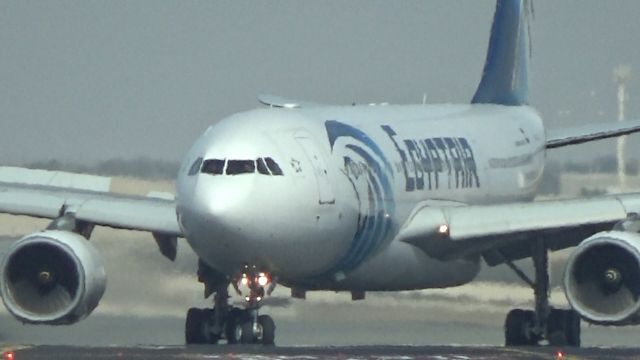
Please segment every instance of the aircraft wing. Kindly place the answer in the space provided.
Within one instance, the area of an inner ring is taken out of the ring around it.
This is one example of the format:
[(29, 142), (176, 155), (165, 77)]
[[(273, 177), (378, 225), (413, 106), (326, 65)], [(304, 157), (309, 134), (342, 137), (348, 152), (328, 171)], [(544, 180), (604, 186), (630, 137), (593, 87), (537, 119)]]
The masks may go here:
[(548, 149), (578, 144), (591, 141), (615, 137), (634, 133), (640, 131), (640, 120), (628, 120), (626, 121), (611, 123), (598, 123), (567, 128), (553, 129), (548, 130), (547, 136), (546, 147)]
[(433, 202), (426, 202), (419, 205), (401, 229), (397, 239), (414, 245), (437, 259), (447, 260), (469, 256), (482, 255), (488, 264), (493, 266), (509, 260), (516, 260), (531, 256), (532, 245), (536, 239), (544, 239), (550, 250), (557, 250), (575, 246), (588, 237), (600, 231), (610, 230), (617, 224), (637, 214), (640, 210), (640, 194), (626, 194), (571, 200), (559, 200), (479, 206), (455, 206)]
[(73, 213), (75, 219), (98, 225), (121, 229), (138, 230), (177, 236), (182, 236), (176, 217), (174, 200), (148, 197), (96, 192), (47, 186), (0, 183), (0, 213), (55, 219), (67, 212)]
[(48, 171), (13, 168), (0, 168), (0, 213), (31, 216), (40, 218), (57, 219), (65, 215), (85, 224), (151, 232), (164, 255), (174, 259), (177, 237), (183, 237), (177, 219), (174, 199), (119, 194), (108, 192), (109, 178)]

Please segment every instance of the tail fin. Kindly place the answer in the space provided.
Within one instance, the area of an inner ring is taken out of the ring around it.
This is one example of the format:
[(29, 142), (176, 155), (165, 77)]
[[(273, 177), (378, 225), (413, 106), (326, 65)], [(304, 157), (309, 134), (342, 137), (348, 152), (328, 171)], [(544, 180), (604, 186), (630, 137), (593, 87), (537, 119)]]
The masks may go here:
[(528, 62), (530, 53), (529, 42), (529, 17), (532, 12), (529, 0), (497, 0), (496, 9), (493, 22), (488, 50), (482, 78), (471, 103), (483, 103), (515, 106), (528, 104)]

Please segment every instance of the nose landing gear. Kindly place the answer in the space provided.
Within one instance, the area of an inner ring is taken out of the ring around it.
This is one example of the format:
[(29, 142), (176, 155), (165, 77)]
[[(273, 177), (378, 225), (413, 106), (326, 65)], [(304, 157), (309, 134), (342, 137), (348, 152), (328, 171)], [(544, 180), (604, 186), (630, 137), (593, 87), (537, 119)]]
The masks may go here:
[(263, 272), (259, 272), (255, 266), (245, 266), (239, 281), (233, 283), (234, 288), (239, 295), (242, 295), (241, 287), (246, 288), (248, 292), (244, 299), (245, 301), (245, 310), (235, 313), (237, 317), (233, 320), (236, 325), (236, 340), (243, 344), (252, 344), (259, 343), (265, 345), (274, 345), (275, 335), (275, 324), (272, 318), (267, 315), (260, 315), (259, 310), (266, 291), (269, 296), (275, 287), (275, 283), (267, 273)]
[[(258, 272), (256, 267), (245, 266), (242, 273), (231, 281), (227, 280), (215, 286), (214, 309), (200, 309), (192, 308), (188, 311), (185, 326), (185, 339), (187, 344), (217, 344), (219, 340), (226, 339), (228, 344), (252, 344), (275, 345), (275, 323), (269, 315), (260, 315), (259, 311), (265, 294), (270, 294), (275, 287), (275, 283), (267, 272)], [(231, 306), (228, 302), (229, 297), (228, 288), (230, 282), (239, 295), (243, 295), (242, 289), (247, 291), (244, 297), (244, 308)], [(205, 287), (210, 286), (204, 278)], [(208, 271), (198, 271), (202, 274)]]

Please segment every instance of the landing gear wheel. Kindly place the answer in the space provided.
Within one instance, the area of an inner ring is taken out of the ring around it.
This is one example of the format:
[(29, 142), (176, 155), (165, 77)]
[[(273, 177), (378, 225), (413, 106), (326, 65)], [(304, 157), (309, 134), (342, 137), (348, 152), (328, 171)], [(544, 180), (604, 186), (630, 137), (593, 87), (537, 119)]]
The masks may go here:
[(187, 345), (192, 344), (202, 344), (206, 343), (206, 338), (205, 338), (203, 329), (205, 318), (203, 310), (195, 308), (190, 308), (187, 313), (185, 325), (185, 340)]
[(580, 317), (575, 311), (571, 310), (552, 309), (547, 322), (547, 336), (550, 345), (559, 346), (565, 346), (580, 347)]
[(275, 322), (270, 316), (266, 315), (260, 315), (258, 318), (258, 323), (262, 329), (262, 337), (261, 341), (263, 345), (270, 346), (275, 345)]
[(218, 343), (220, 336), (219, 334), (217, 335), (210, 331), (211, 324), (213, 324), (215, 316), (215, 308), (213, 309), (204, 309), (200, 311), (202, 311), (203, 321), (202, 330), (204, 334), (205, 343), (214, 345)]
[(565, 314), (565, 332), (567, 339), (567, 345), (574, 347), (581, 347), (581, 319), (579, 315), (576, 311), (571, 310), (567, 310)]
[(238, 328), (242, 322), (243, 318), (243, 310), (236, 308), (234, 308), (229, 312), (227, 320), (225, 324), (225, 333), (227, 340), (227, 344), (238, 344), (241, 340), (241, 329)]
[(240, 328), (240, 342), (243, 344), (251, 344), (255, 343), (255, 338), (253, 330), (253, 322), (251, 321), (245, 321), (241, 323)]
[(535, 315), (533, 311), (518, 309), (514, 309), (508, 313), (504, 326), (505, 336), (505, 346), (520, 346), (533, 345), (537, 342), (532, 337), (530, 330), (533, 326)]

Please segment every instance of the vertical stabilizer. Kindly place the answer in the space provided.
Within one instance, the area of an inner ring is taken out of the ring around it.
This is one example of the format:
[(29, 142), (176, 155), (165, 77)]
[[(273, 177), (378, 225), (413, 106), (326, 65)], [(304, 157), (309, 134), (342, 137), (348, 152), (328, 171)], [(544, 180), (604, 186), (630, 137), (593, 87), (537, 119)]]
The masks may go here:
[(482, 103), (515, 106), (528, 104), (528, 63), (530, 50), (529, 45), (529, 17), (531, 13), (529, 0), (498, 0), (494, 17), (486, 60), (481, 81), (471, 103)]

